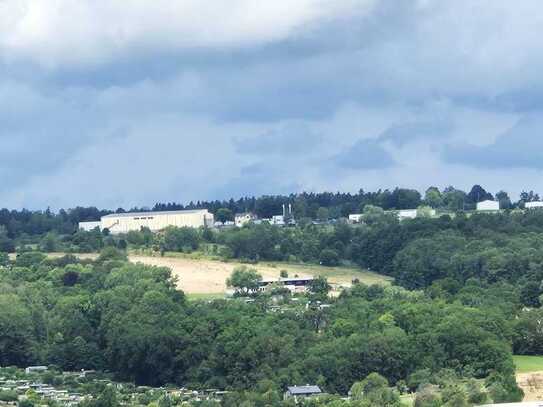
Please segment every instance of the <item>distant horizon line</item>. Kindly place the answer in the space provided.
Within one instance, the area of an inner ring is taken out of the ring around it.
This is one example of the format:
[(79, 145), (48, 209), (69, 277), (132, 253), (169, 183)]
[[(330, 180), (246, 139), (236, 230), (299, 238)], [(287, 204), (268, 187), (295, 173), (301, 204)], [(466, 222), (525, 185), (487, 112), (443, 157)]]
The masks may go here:
[[(233, 201), (234, 203), (246, 200), (256, 200), (264, 198), (281, 199), (285, 199), (284, 203), (288, 203), (291, 200), (304, 195), (311, 196), (327, 195), (356, 197), (357, 195), (366, 194), (392, 193), (397, 190), (406, 191), (415, 191), (420, 194), (422, 200), (424, 200), (424, 195), (429, 189), (434, 188), (438, 189), (441, 193), (445, 193), (446, 189), (452, 188), (467, 195), (469, 192), (451, 185), (440, 189), (441, 188), (431, 185), (422, 192), (416, 188), (403, 187), (397, 186), (393, 188), (380, 188), (372, 191), (361, 188), (356, 192), (344, 192), (338, 190), (334, 192), (325, 190), (319, 192), (311, 191), (292, 192), (288, 194), (275, 194), (245, 195), (234, 198), (191, 200), (184, 204), (180, 202), (172, 201), (156, 202), (151, 206), (130, 206), (128, 210), (124, 206), (119, 206), (115, 209), (101, 207), (91, 204), (87, 206), (80, 204), (74, 206), (60, 207), (55, 210), (48, 206), (44, 209), (30, 209), (26, 207), (15, 208), (1, 207), (0, 211), (33, 212), (49, 212), (58, 214), (62, 211), (70, 212), (79, 208), (83, 209), (94, 208), (106, 215), (108, 214), (138, 212), (154, 212), (165, 209), (158, 209), (157, 206), (166, 207), (168, 206), (178, 208), (170, 210), (189, 210), (206, 209), (211, 205), (218, 203), (221, 204)], [(519, 194), (519, 200), (515, 200), (509, 197), (512, 203), (519, 203), (523, 201), (522, 196), (523, 192), (539, 199), (539, 193), (529, 190), (523, 190)], [(494, 200), (496, 193), (502, 192), (509, 193), (503, 189), (493, 193), (486, 191), (492, 195)], [(479, 186), (481, 184), (474, 184), (472, 188)]]

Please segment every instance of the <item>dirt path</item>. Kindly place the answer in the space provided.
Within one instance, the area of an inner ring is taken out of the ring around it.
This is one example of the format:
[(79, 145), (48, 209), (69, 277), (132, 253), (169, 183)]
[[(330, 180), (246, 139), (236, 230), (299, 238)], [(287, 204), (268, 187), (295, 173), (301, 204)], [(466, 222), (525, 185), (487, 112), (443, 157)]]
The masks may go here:
[(536, 371), (538, 372), (522, 373), (517, 373), (516, 377), (517, 383), (523, 390), (525, 394), (524, 401), (534, 401), (543, 400), (543, 371)]

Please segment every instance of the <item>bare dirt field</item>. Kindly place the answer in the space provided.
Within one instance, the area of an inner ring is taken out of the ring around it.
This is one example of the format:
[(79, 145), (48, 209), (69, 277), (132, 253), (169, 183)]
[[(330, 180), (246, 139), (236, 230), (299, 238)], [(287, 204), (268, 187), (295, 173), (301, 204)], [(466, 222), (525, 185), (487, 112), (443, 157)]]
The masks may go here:
[[(227, 289), (225, 282), (235, 267), (242, 265), (236, 262), (223, 262), (204, 259), (195, 259), (171, 257), (157, 257), (130, 255), (129, 259), (133, 262), (139, 262), (151, 265), (169, 267), (178, 279), (178, 287), (188, 294), (212, 294), (225, 293)], [(286, 270), (289, 276), (309, 277), (319, 275), (326, 276), (332, 285), (343, 286), (349, 286), (354, 278), (358, 278), (362, 282), (370, 284), (377, 283), (388, 284), (388, 279), (375, 273), (366, 272), (352, 268), (332, 268), (309, 265), (295, 265), (279, 263), (260, 263), (247, 266), (256, 269), (265, 278), (279, 278), (281, 270)]]
[(516, 377), (517, 383), (523, 390), (525, 394), (524, 401), (536, 401), (543, 400), (543, 371), (535, 371), (537, 372), (521, 373), (517, 373)]
[[(226, 281), (234, 269), (242, 264), (234, 261), (224, 262), (202, 258), (181, 257), (177, 254), (168, 254), (164, 257), (135, 254), (129, 254), (129, 260), (133, 262), (140, 262), (144, 264), (170, 268), (178, 281), (178, 287), (187, 294), (197, 295), (223, 295), (227, 292)], [(279, 277), (282, 270), (287, 271), (289, 277), (298, 277), (325, 276), (333, 287), (337, 289), (350, 286), (353, 279), (357, 279), (361, 282), (367, 284), (390, 284), (391, 278), (371, 272), (352, 267), (326, 267), (317, 265), (263, 262), (246, 266), (254, 268), (266, 279)], [(75, 254), (82, 259), (95, 259), (98, 254)], [(48, 257), (61, 257), (64, 253), (49, 253)]]

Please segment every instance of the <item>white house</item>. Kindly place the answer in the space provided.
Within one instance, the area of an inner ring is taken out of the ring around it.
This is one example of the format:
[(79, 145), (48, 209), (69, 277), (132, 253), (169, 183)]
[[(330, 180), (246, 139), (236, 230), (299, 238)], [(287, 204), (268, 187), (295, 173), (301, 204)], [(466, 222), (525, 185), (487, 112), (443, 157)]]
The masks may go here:
[(78, 226), (80, 230), (89, 231), (91, 231), (95, 229), (95, 228), (99, 228), (100, 230), (101, 222), (99, 221), (89, 221), (85, 222), (79, 222)]
[(270, 222), (272, 225), (281, 226), (285, 225), (285, 216), (283, 215), (275, 215), (271, 217), (271, 222)]
[(48, 367), (46, 366), (30, 366), (26, 368), (25, 371), (26, 374), (43, 372), (48, 370)]
[(498, 201), (490, 200), (486, 200), (477, 203), (477, 211), (499, 211), (500, 207)]
[(400, 221), (406, 219), (413, 219), (417, 217), (417, 209), (405, 209), (403, 210), (399, 210), (397, 213), (398, 217)]
[(260, 282), (260, 291), (265, 291), (267, 287), (273, 284), (281, 285), (283, 286), (293, 293), (303, 293), (307, 291), (311, 282), (314, 280), (313, 277), (296, 277), (294, 278), (283, 278), (269, 279), (265, 279)]
[(359, 223), (361, 222), (363, 218), (363, 214), (357, 213), (359, 214), (350, 214), (348, 218), (349, 222), (352, 223)]
[(321, 389), (317, 386), (313, 385), (306, 385), (304, 386), (291, 386), (287, 387), (287, 390), (284, 395), (284, 399), (286, 400), (292, 397), (296, 403), (301, 399), (315, 397), (320, 396), (322, 393)]
[(257, 217), (255, 214), (248, 212), (244, 213), (240, 213), (235, 215), (235, 224), (237, 227), (241, 227), (247, 223), (253, 221), (257, 219)]
[(535, 201), (531, 202), (526, 202), (525, 204), (525, 208), (528, 209), (542, 208), (543, 206), (543, 201)]

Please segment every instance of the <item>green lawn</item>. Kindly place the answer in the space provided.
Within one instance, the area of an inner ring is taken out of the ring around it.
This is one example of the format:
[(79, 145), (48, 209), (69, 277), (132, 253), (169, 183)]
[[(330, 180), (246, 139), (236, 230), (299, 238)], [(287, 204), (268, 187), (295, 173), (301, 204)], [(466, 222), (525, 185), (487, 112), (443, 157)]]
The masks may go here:
[(414, 398), (415, 398), (413, 394), (409, 394), (400, 396), (401, 401), (403, 406), (408, 407), (409, 407), (413, 406), (414, 402)]
[(189, 301), (210, 300), (219, 299), (223, 299), (225, 298), (225, 294), (221, 293), (185, 293), (186, 296)]
[(522, 373), (527, 373), (537, 371), (543, 371), (543, 356), (527, 356), (515, 355), (513, 357), (517, 372)]

